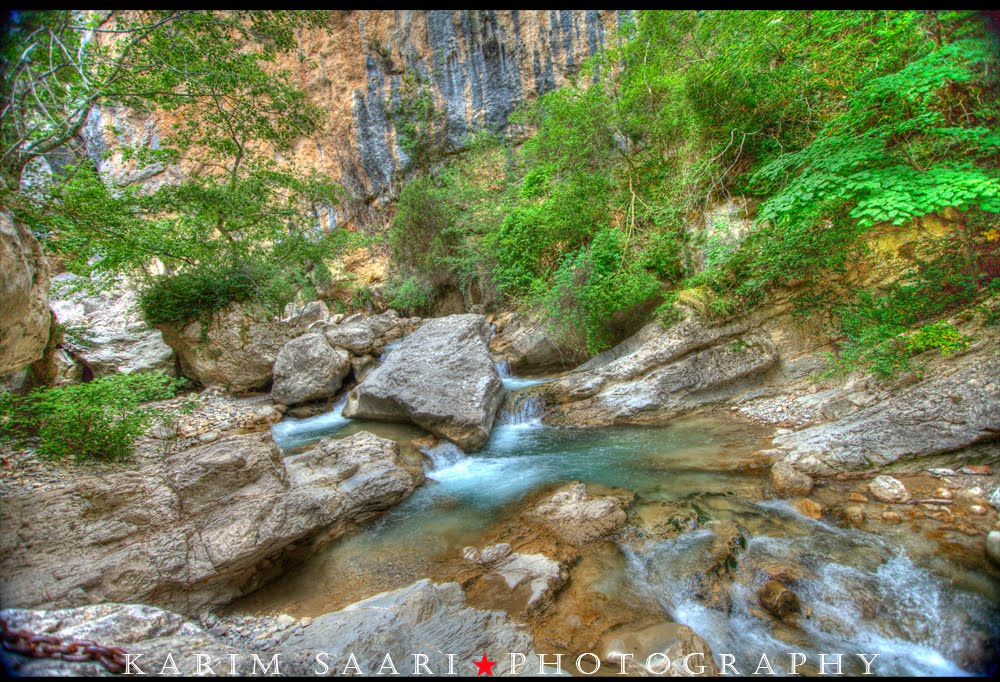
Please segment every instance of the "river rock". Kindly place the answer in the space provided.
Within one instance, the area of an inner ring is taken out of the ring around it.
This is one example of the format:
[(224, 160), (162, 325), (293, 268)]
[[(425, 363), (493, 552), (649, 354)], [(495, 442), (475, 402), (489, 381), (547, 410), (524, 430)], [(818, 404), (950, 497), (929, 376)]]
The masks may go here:
[(817, 520), (821, 519), (824, 510), (822, 505), (808, 498), (800, 498), (794, 502), (794, 506), (799, 512), (808, 517)]
[(552, 497), (535, 508), (533, 514), (539, 517), (563, 539), (574, 544), (584, 544), (608, 538), (626, 522), (625, 504), (620, 498), (612, 496), (594, 497), (587, 496), (586, 487), (583, 483), (575, 482), (556, 493)]
[[(618, 629), (602, 638), (598, 646), (598, 654), (603, 661), (614, 666), (610, 669), (617, 674), (622, 670), (623, 662), (625, 674), (632, 676), (691, 676), (696, 675), (717, 676), (719, 672), (713, 660), (713, 656), (708, 643), (687, 626), (682, 624), (666, 622), (636, 629), (626, 628)], [(684, 658), (689, 655), (690, 673), (684, 666)], [(666, 663), (665, 654), (669, 659), (669, 670), (664, 670)], [(645, 668), (648, 660), (651, 669)]]
[(898, 503), (905, 503), (910, 499), (910, 495), (905, 486), (901, 481), (890, 476), (884, 475), (878, 476), (869, 483), (869, 490), (872, 496), (883, 502)]
[(798, 470), (793, 466), (782, 460), (773, 464), (771, 468), (771, 478), (776, 490), (779, 495), (787, 497), (807, 497), (811, 492), (814, 485), (812, 478)]
[(29, 229), (14, 220), (9, 212), (0, 210), (0, 375), (18, 370), (41, 358), (48, 342), (51, 317), (49, 305), (49, 269), (40, 245)]
[(986, 535), (985, 548), (986, 554), (991, 561), (998, 566), (1000, 566), (1000, 531), (992, 530)]
[(148, 465), (80, 475), (60, 486), (5, 496), (0, 500), (0, 599), (5, 606), (54, 608), (101, 602), (147, 602), (188, 613), (223, 604), (255, 588), (290, 564), (320, 549), (324, 544), (408, 496), (421, 479), (401, 466), (398, 444), (367, 433), (336, 441), (325, 440), (308, 452), (283, 459), (267, 433), (232, 436), (169, 455)]
[(544, 386), (546, 404), (551, 407), (551, 415), (547, 420), (557, 424), (583, 426), (664, 423), (676, 416), (702, 406), (724, 402), (746, 388), (746, 382), (774, 367), (779, 359), (774, 345), (766, 334), (750, 331), (750, 323), (743, 321), (712, 327), (691, 319), (663, 330), (657, 322), (647, 325), (637, 335), (603, 357), (599, 356), (559, 380)]
[(774, 616), (783, 619), (800, 611), (800, 605), (798, 596), (781, 583), (771, 579), (757, 592), (758, 600), (762, 607)]
[(954, 451), (978, 442), (993, 439), (1000, 430), (1000, 356), (969, 353), (940, 365), (922, 381), (898, 390), (888, 396), (837, 421), (819, 425), (776, 437), (773, 445), (786, 453), (785, 460), (807, 474), (830, 475), (839, 472), (871, 470), (901, 459), (910, 459)]
[[(431, 671), (444, 675), (449, 669), (446, 652), (464, 663), (480, 658), (484, 651), (524, 653), (531, 664), (537, 663), (531, 635), (502, 613), (469, 608), (457, 583), (435, 584), (425, 579), (401, 589), (376, 595), (342, 609), (311, 619), (299, 636), (285, 638), (265, 652), (233, 647), (176, 613), (141, 604), (103, 604), (56, 611), (4, 610), (0, 614), (13, 628), (49, 633), (61, 639), (90, 639), (102, 645), (123, 647), (145, 674), (169, 673), (168, 654), (180, 674), (191, 675), (198, 673), (198, 653), (210, 657), (201, 659), (218, 675), (230, 674), (231, 659), (236, 662), (236, 673), (246, 677), (273, 663), (272, 656), (277, 656), (277, 675), (314, 677), (323, 668), (317, 665), (317, 653), (322, 652), (331, 674), (343, 673), (352, 654), (364, 675), (377, 675), (388, 655), (400, 674), (413, 675), (414, 653), (425, 653)], [(93, 676), (107, 674), (99, 664), (9, 655), (8, 659), (16, 675), (55, 676)], [(493, 675), (509, 674), (510, 657), (497, 655)], [(529, 673), (538, 669), (528, 666), (519, 673)]]
[(341, 385), (343, 379), (351, 369), (350, 356), (346, 351), (333, 349), (328, 343), (325, 336), (319, 333), (307, 333), (286, 343), (276, 358), (273, 371), (272, 399), (287, 406), (327, 398), (334, 395)]
[(403, 339), (398, 347), (350, 393), (344, 411), (344, 416), (398, 422), (411, 422), (440, 437), (447, 438), (465, 450), (474, 450), (485, 444), (504, 396), (503, 385), (488, 349), (489, 328), (483, 316), (464, 314), (428, 320), (416, 331)]
[[(494, 578), (497, 585), (489, 590), (508, 613), (524, 610), (529, 611), (542, 608), (565, 583), (568, 578), (568, 572), (560, 563), (541, 554), (525, 554), (513, 553), (509, 544), (502, 543), (485, 547), (481, 551), (471, 547), (465, 549), (463, 553), (466, 559), (489, 570), (484, 577), (488, 581)], [(508, 595), (497, 595), (498, 591), (509, 591)]]
[(295, 330), (274, 319), (264, 311), (245, 304), (231, 304), (213, 315), (205, 328), (200, 320), (181, 326), (166, 324), (158, 326), (165, 341), (179, 355), (182, 374), (205, 386), (219, 385), (237, 392), (266, 388), (271, 381), (273, 365), (281, 349), (295, 334)]

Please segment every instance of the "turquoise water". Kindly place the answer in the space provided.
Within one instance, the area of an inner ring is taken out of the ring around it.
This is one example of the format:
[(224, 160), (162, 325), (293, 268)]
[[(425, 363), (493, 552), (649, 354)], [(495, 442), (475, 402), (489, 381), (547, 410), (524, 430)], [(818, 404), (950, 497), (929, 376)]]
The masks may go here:
[[(518, 512), (521, 500), (538, 490), (571, 481), (632, 490), (636, 495), (629, 522), (640, 530), (619, 546), (621, 562), (611, 564), (603, 580), (611, 608), (658, 611), (665, 620), (686, 623), (707, 640), (715, 652), (732, 652), (752, 674), (762, 653), (769, 653), (775, 672), (787, 671), (787, 651), (805, 652), (812, 663), (820, 653), (878, 653), (873, 669), (880, 674), (940, 675), (987, 670), (1000, 633), (996, 580), (967, 574), (919, 548), (901, 531), (899, 536), (885, 537), (806, 518), (784, 501), (765, 500), (763, 477), (743, 472), (740, 466), (761, 443), (743, 424), (712, 419), (682, 420), (665, 427), (572, 429), (542, 426), (532, 400), (510, 400), (484, 448), (468, 455), (447, 443), (422, 452), (427, 480), (410, 498), (358, 532), (337, 541), (318, 556), (236, 605), (237, 610), (283, 612), (316, 616), (381, 591), (398, 588), (428, 576), (448, 579), (468, 567), (462, 560), (462, 547), (482, 544), (484, 529)], [(336, 411), (310, 420), (286, 420), (274, 426), (274, 437), (287, 451), (301, 448), (323, 436), (340, 438), (363, 429), (401, 442), (408, 459), (422, 456), (409, 442), (425, 434), (411, 426), (347, 420)], [(705, 570), (719, 524), (736, 524), (745, 543), (723, 604), (710, 606), (695, 597), (693, 586)], [(755, 594), (766, 579), (756, 567), (769, 561), (793, 563), (804, 575), (790, 585), (811, 614), (792, 627), (762, 615)], [(699, 520), (685, 532), (662, 534), (662, 525), (679, 511), (695, 511)], [(845, 672), (864, 672), (856, 658), (844, 658)]]

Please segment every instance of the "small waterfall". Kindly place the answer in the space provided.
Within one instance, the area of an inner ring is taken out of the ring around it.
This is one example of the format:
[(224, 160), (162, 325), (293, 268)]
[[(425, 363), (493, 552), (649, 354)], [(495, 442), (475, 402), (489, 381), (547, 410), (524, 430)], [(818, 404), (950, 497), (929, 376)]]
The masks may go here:
[(464, 451), (456, 445), (448, 441), (442, 441), (433, 447), (421, 448), (421, 452), (430, 460), (430, 464), (429, 471), (436, 471), (448, 468), (458, 463), (466, 458)]
[(505, 380), (513, 377), (509, 361), (506, 357), (502, 358), (502, 359), (495, 361), (496, 368), (500, 377)]
[(507, 425), (539, 424), (543, 406), (541, 398), (535, 394), (516, 393), (518, 394), (508, 394), (507, 399), (496, 420), (498, 424)]
[(385, 361), (388, 355), (398, 347), (402, 341), (402, 338), (391, 341), (384, 346), (383, 351), (379, 357), (378, 360), (380, 364)]

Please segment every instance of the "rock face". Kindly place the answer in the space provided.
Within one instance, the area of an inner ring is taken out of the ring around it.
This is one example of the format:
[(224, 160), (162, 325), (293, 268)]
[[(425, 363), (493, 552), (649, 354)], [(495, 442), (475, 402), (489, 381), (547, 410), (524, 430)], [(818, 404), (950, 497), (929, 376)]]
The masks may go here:
[(775, 437), (774, 444), (796, 468), (810, 474), (827, 475), (839, 472), (870, 470), (897, 461), (948, 452), (978, 442), (995, 439), (1000, 431), (1000, 356), (969, 356), (953, 359), (925, 380), (894, 393), (887, 399), (859, 410), (837, 421)]
[(272, 398), (279, 403), (290, 405), (331, 397), (340, 387), (343, 379), (351, 369), (350, 355), (345, 351), (332, 348), (322, 333), (309, 333), (288, 342), (277, 355), (273, 370)]
[(787, 497), (807, 497), (813, 489), (813, 480), (807, 475), (800, 472), (792, 465), (782, 460), (772, 465), (771, 472), (772, 481), (778, 494)]
[[(454, 654), (456, 665), (480, 658), (483, 651), (524, 653), (530, 663), (537, 661), (531, 636), (502, 613), (469, 608), (457, 583), (435, 584), (424, 579), (408, 587), (378, 595), (311, 620), (301, 635), (266, 653), (233, 648), (177, 614), (144, 605), (105, 604), (55, 611), (8, 609), (0, 613), (13, 629), (43, 631), (62, 639), (90, 639), (105, 646), (120, 645), (146, 674), (160, 674), (170, 654), (180, 674), (191, 675), (198, 673), (198, 653), (210, 658), (201, 658), (218, 675), (227, 675), (234, 660), (237, 674), (250, 675), (268, 665), (277, 653), (277, 668), (269, 671), (281, 675), (314, 676), (324, 671), (316, 660), (324, 660), (330, 674), (343, 674), (349, 664), (357, 665), (364, 675), (391, 674), (390, 668), (382, 668), (387, 656), (401, 675), (414, 675), (414, 653), (426, 653), (428, 670), (444, 676), (450, 669), (444, 653)], [(11, 655), (8, 660), (15, 674), (40, 676), (97, 675), (104, 670), (96, 663), (29, 658)], [(509, 674), (509, 656), (496, 656), (495, 675)], [(317, 659), (319, 651), (328, 655)]]
[(289, 327), (270, 318), (264, 313), (239, 304), (232, 304), (214, 315), (204, 331), (201, 322), (196, 321), (179, 328), (173, 325), (158, 326), (166, 343), (177, 352), (184, 375), (205, 386), (220, 385), (235, 391), (244, 391), (265, 388), (271, 382), (273, 366), (278, 354), (294, 333)]
[(145, 324), (138, 309), (136, 291), (126, 283), (91, 294), (74, 290), (74, 285), (80, 282), (82, 278), (66, 273), (53, 278), (53, 292), (52, 309), (60, 323), (79, 329), (79, 344), (70, 339), (64, 339), (64, 346), (69, 349), (74, 359), (88, 369), (96, 377), (119, 373), (129, 373), (147, 371), (162, 371), (172, 375), (176, 373), (176, 354), (164, 341), (160, 332)]
[(744, 386), (745, 381), (763, 373), (775, 366), (779, 357), (767, 334), (751, 332), (749, 322), (740, 321), (721, 326), (707, 326), (694, 320), (686, 320), (665, 330), (654, 323), (646, 326), (632, 339), (627, 340), (618, 348), (582, 366), (559, 381), (545, 386), (546, 402), (555, 409), (550, 421), (558, 424), (588, 426), (661, 423), (694, 408), (725, 401)]
[(620, 498), (611, 496), (591, 497), (587, 495), (586, 486), (582, 483), (573, 483), (557, 493), (534, 510), (534, 514), (539, 517), (563, 539), (574, 544), (583, 544), (607, 538), (626, 522), (625, 504)]
[(30, 231), (15, 221), (7, 211), (0, 211), (0, 375), (18, 370), (41, 358), (48, 342), (51, 317), (49, 309), (49, 269), (39, 244)]
[(344, 416), (398, 422), (411, 422), (440, 437), (447, 438), (465, 450), (475, 450), (486, 441), (504, 397), (503, 385), (487, 347), (490, 330), (485, 318), (479, 315), (455, 315), (426, 321), (417, 331), (406, 337), (396, 349), (351, 392), (344, 410)]
[(398, 444), (361, 432), (343, 441), (325, 440), (311, 450), (283, 461), (268, 434), (234, 435), (171, 455), (147, 467), (83, 476), (60, 487), (7, 496), (0, 500), (0, 524), (5, 530), (0, 541), (0, 597), (6, 606), (54, 608), (104, 602), (148, 602), (189, 613), (208, 606), (225, 603), (256, 587), (292, 561), (299, 560), (341, 534), (408, 496), (421, 478), (400, 466)]
[(563, 350), (549, 332), (543, 321), (525, 319), (513, 314), (509, 320), (505, 320), (501, 329), (490, 342), (492, 352), (504, 355), (515, 372), (528, 372), (546, 370), (563, 369), (571, 367), (580, 359), (577, 355)]

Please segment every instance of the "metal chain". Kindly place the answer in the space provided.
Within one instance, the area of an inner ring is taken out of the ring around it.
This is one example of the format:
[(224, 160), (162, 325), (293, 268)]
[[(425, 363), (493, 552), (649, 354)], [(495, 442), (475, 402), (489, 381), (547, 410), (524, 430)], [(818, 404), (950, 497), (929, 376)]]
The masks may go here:
[(35, 634), (25, 630), (13, 631), (5, 620), (0, 620), (2, 631), (0, 642), (4, 650), (35, 658), (56, 658), (66, 661), (76, 662), (93, 661), (98, 662), (111, 673), (120, 673), (125, 670), (126, 654), (122, 648), (115, 646), (102, 646), (90, 640), (70, 640), (62, 641), (57, 637), (49, 635)]

